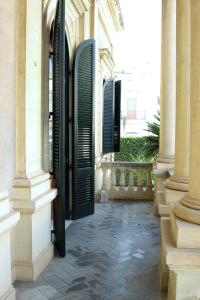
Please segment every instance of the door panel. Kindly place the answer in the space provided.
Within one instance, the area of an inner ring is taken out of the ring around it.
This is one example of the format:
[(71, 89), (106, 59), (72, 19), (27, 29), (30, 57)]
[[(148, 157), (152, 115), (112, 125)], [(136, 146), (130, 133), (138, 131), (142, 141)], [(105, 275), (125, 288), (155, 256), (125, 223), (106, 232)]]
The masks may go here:
[(74, 220), (94, 213), (94, 97), (95, 75), (95, 41), (91, 39), (83, 42), (77, 50), (74, 67), (74, 111), (73, 134), (73, 203), (72, 216)]
[(103, 107), (103, 154), (111, 153), (114, 152), (114, 112), (115, 108), (114, 105), (115, 85), (115, 81), (112, 77), (111, 79), (105, 81), (104, 85), (103, 102), (104, 102)]
[(66, 253), (65, 248), (65, 204), (67, 199), (66, 190), (66, 161), (65, 157), (66, 149), (66, 133), (65, 129), (66, 123), (66, 112), (65, 97), (66, 93), (65, 78), (65, 12), (65, 0), (59, 0), (58, 3), (54, 25), (53, 40), (53, 173), (55, 185), (57, 189), (57, 196), (55, 200), (54, 214), (55, 222), (55, 235), (56, 239), (55, 244), (60, 256), (65, 256)]

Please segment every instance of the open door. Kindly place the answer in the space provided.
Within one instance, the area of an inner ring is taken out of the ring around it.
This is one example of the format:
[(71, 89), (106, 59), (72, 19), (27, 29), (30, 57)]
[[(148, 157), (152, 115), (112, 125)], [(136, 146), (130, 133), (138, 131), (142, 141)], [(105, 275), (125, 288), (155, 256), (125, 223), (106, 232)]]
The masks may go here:
[(53, 37), (53, 174), (54, 184), (57, 189), (57, 196), (55, 200), (54, 210), (55, 244), (60, 256), (65, 256), (66, 253), (65, 248), (65, 228), (66, 206), (68, 199), (67, 166), (68, 162), (66, 158), (67, 148), (66, 142), (68, 139), (66, 128), (66, 117), (68, 114), (66, 100), (68, 92), (66, 82), (67, 69), (66, 66), (66, 47), (65, 24), (65, 0), (59, 0), (58, 3), (54, 24)]
[(94, 148), (95, 144), (94, 137), (94, 111), (95, 67), (95, 40), (90, 39), (81, 43), (77, 50), (74, 67), (74, 106), (73, 129), (73, 193), (72, 214), (72, 218), (76, 219), (90, 215), (94, 213)]
[(102, 131), (103, 133), (102, 137), (103, 139), (102, 143), (103, 147), (103, 154), (111, 153), (114, 152), (114, 112), (115, 108), (114, 104), (115, 90), (115, 80), (112, 78), (108, 80), (107, 79), (104, 83), (103, 102), (103, 127)]
[(103, 97), (103, 120), (102, 125), (103, 123), (102, 133), (103, 131), (102, 140), (102, 146), (103, 144), (102, 150), (103, 154), (118, 152), (120, 151), (120, 136), (121, 102), (121, 81), (115, 81), (115, 79), (114, 78), (110, 78), (104, 82)]
[(117, 80), (119, 81), (115, 81), (115, 107), (114, 124), (114, 152), (120, 152), (120, 133), (121, 111), (121, 80)]

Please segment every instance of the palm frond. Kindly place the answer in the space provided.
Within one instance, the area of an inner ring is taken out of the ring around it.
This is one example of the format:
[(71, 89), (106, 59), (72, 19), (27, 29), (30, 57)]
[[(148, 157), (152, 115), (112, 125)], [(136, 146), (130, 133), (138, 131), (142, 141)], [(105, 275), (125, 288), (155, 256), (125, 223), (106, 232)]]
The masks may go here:
[(145, 143), (143, 147), (142, 147), (140, 151), (143, 156), (149, 159), (150, 158), (154, 157), (158, 154), (159, 150), (159, 144), (160, 126), (160, 112), (157, 112), (154, 116), (157, 122), (147, 122), (147, 129), (143, 129), (149, 133), (149, 136), (146, 136), (145, 139)]

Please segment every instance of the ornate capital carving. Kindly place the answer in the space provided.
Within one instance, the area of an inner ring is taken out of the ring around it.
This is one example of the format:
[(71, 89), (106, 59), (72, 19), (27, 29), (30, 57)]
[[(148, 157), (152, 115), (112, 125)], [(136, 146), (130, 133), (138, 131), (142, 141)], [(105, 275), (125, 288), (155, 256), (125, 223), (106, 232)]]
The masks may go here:
[(71, 1), (75, 7), (77, 11), (79, 14), (80, 15), (81, 15), (88, 11), (90, 7), (91, 3), (91, 1), (89, 0), (71, 0)]
[(104, 61), (107, 66), (108, 66), (109, 70), (112, 70), (115, 64), (111, 53), (110, 53), (109, 49), (105, 48), (103, 48), (99, 50), (100, 58), (101, 59)]
[(124, 27), (124, 23), (121, 9), (120, 5), (119, 0), (107, 0), (111, 15), (113, 19), (113, 22), (117, 31), (119, 31), (123, 29)]

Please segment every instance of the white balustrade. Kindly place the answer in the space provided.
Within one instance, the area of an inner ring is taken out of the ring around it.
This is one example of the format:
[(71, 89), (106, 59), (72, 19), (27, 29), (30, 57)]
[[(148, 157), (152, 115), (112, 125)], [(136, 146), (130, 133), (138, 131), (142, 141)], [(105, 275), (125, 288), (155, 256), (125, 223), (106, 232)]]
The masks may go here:
[[(102, 187), (101, 191), (106, 191), (110, 199), (118, 199), (153, 200), (152, 170), (153, 166), (152, 163), (144, 163), (122, 162), (112, 162), (104, 161), (100, 164), (103, 171)], [(135, 181), (136, 185), (133, 185)]]

